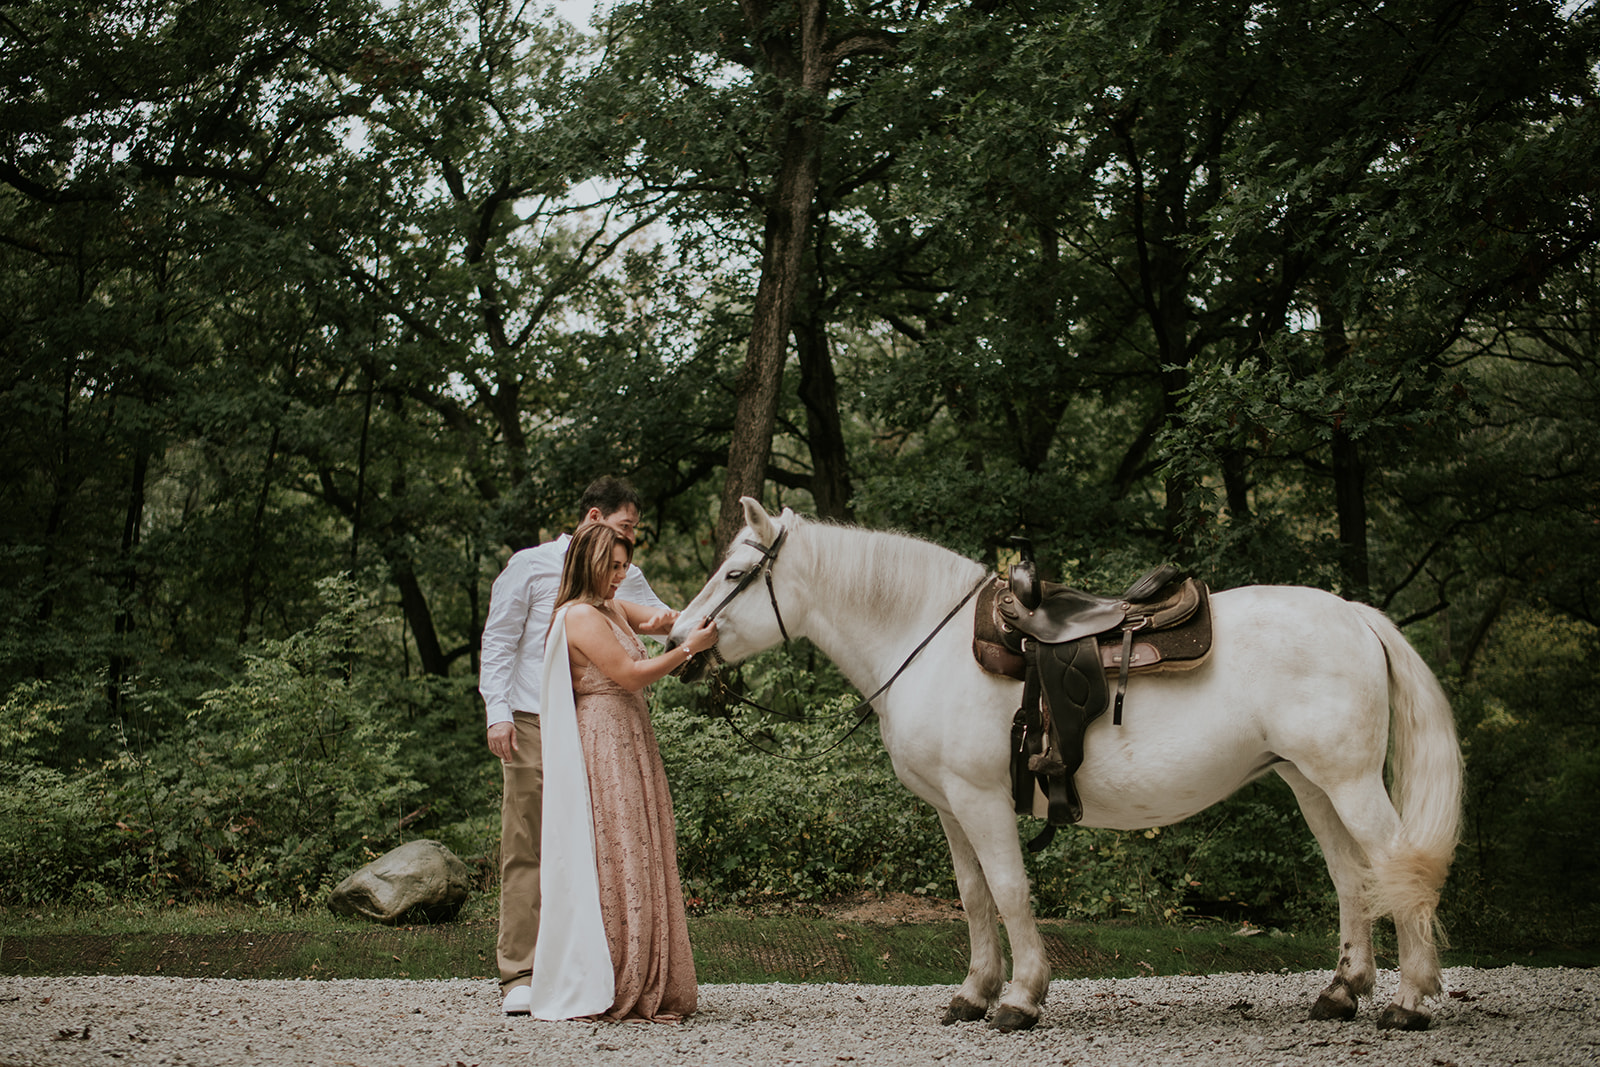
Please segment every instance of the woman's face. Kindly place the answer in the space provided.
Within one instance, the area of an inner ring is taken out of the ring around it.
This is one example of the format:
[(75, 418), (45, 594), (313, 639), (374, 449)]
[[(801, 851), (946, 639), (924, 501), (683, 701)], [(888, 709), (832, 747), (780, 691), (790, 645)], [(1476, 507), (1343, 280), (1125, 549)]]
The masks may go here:
[(613, 599), (626, 573), (628, 565), (628, 555), (625, 547), (621, 544), (613, 545), (609, 573), (609, 579), (606, 595), (607, 599)]

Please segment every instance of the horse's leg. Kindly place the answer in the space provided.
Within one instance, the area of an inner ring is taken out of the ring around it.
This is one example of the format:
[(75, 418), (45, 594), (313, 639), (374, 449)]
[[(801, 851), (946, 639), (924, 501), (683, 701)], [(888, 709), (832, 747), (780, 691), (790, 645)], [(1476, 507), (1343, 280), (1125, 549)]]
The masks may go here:
[(1279, 764), (1276, 770), (1295, 793), (1301, 812), (1323, 852), (1339, 900), (1340, 954), (1337, 968), (1330, 985), (1320, 994), (1309, 1015), (1312, 1020), (1351, 1020), (1357, 1013), (1359, 996), (1370, 994), (1375, 985), (1376, 971), (1372, 940), (1372, 920), (1361, 896), (1371, 874), (1365, 854), (1346, 829), (1327, 795), (1290, 764)]
[(991, 1019), (991, 1027), (1004, 1031), (1028, 1029), (1037, 1023), (1048, 991), (1049, 969), (1044, 945), (1030, 908), (1030, 889), (1024, 865), (1009, 790), (997, 791), (964, 791), (965, 796), (949, 796), (951, 811), (974, 852), (989, 894), (1006, 926), (1012, 954), (1012, 979)]
[(1378, 1026), (1383, 1029), (1422, 1030), (1432, 1023), (1424, 1001), (1442, 990), (1442, 977), (1433, 927), (1437, 898), (1437, 872), (1409, 846), (1401, 821), (1377, 772), (1358, 780), (1322, 786), (1348, 832), (1366, 857), (1371, 874), (1363, 896), (1367, 915), (1392, 914), (1396, 929), (1401, 981), (1394, 999), (1380, 1015)]
[(1004, 964), (998, 932), (995, 904), (976, 854), (967, 836), (953, 816), (941, 812), (940, 817), (950, 850), (955, 874), (969, 931), (970, 961), (966, 979), (950, 1003), (941, 1021), (946, 1024), (982, 1019), (999, 996), (1003, 983)]
[(1435, 930), (1438, 895), (1437, 883), (1429, 883), (1432, 876), (1428, 860), (1418, 858), (1407, 845), (1389, 849), (1374, 864), (1374, 904), (1394, 916), (1401, 980), (1394, 999), (1384, 1010), (1378, 1020), (1379, 1029), (1424, 1030), (1430, 1026), (1433, 1017), (1425, 1004), (1426, 998), (1443, 992), (1443, 981)]

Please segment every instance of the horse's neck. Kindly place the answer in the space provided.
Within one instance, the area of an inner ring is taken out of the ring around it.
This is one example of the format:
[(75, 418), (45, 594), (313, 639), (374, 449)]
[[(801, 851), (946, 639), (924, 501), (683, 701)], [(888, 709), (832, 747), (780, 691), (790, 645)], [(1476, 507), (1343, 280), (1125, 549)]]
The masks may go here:
[(883, 684), (906, 657), (962, 599), (983, 573), (982, 567), (946, 549), (908, 537), (844, 528), (813, 527), (813, 573), (810, 585), (810, 608), (805, 635), (839, 667), (851, 684), (868, 694)]

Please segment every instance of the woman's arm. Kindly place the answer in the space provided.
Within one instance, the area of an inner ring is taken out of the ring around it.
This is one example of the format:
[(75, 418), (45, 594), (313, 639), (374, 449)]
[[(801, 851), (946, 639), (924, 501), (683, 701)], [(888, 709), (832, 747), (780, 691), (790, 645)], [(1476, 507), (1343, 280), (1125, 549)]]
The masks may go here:
[(604, 614), (598, 608), (588, 604), (574, 604), (567, 610), (566, 625), (568, 646), (626, 690), (637, 691), (677, 670), (696, 654), (713, 646), (718, 638), (715, 622), (711, 621), (694, 630), (683, 645), (653, 658), (635, 661), (629, 655), (617, 638)]

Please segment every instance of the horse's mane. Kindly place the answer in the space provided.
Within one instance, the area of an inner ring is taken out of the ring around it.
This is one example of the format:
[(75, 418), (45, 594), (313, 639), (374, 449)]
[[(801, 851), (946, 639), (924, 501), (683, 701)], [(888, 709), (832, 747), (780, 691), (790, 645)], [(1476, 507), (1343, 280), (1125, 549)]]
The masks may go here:
[(930, 601), (948, 608), (965, 596), (984, 571), (982, 566), (950, 550), (916, 536), (894, 531), (881, 531), (796, 517), (797, 523), (832, 577), (838, 580), (837, 595), (851, 606), (892, 617), (918, 609)]

